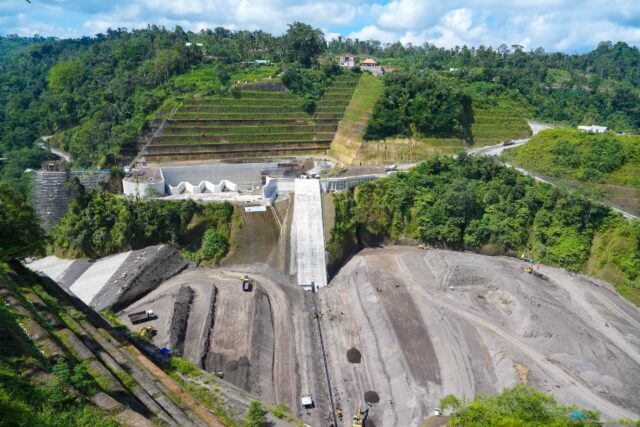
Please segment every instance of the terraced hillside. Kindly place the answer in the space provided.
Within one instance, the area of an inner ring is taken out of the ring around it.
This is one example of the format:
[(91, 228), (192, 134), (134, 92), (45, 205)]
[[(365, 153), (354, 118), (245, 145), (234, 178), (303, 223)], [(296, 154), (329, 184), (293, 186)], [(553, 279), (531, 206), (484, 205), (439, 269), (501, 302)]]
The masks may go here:
[[(40, 425), (56, 424), (56, 417), (68, 417), (59, 425), (69, 425), (75, 413), (87, 419), (91, 413), (93, 425), (116, 425), (115, 421), (128, 425), (143, 426), (170, 425), (224, 426), (217, 417), (137, 349), (124, 335), (113, 329), (101, 318), (80, 303), (71, 301), (53, 283), (43, 280), (31, 273), (19, 270), (15, 273), (0, 273), (2, 347), (0, 351), (0, 365), (5, 369), (12, 366), (23, 371), (11, 372), (19, 376), (11, 384), (4, 374), (0, 389), (4, 397), (11, 397), (15, 404), (50, 411), (45, 420), (38, 421), (36, 414), (22, 413), (19, 406), (15, 406), (14, 416), (17, 423), (23, 417), (33, 417), (21, 420), (27, 424), (34, 422)], [(79, 402), (85, 402), (87, 406), (80, 410)], [(25, 389), (34, 389), (30, 394)]]
[(185, 100), (158, 135), (153, 138), (145, 153), (147, 159), (162, 160), (180, 160), (266, 156), (274, 155), (313, 154), (327, 152), (338, 124), (350, 99), (356, 82), (355, 76), (338, 76), (318, 103), (315, 115), (311, 116), (302, 110), (300, 97), (290, 92), (267, 90), (241, 90), (239, 98), (228, 95)]
[(469, 85), (468, 90), (472, 98), (474, 121), (471, 128), (474, 146), (479, 147), (497, 144), (504, 141), (527, 138), (531, 136), (531, 130), (526, 119), (533, 117), (534, 113), (524, 100), (516, 94), (502, 91), (494, 87), (478, 83)]

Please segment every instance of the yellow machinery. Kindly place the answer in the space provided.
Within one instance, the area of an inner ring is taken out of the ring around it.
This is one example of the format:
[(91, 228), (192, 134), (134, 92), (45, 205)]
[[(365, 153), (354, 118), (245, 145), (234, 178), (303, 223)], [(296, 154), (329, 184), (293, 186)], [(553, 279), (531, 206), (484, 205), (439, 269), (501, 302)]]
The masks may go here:
[(524, 271), (530, 274), (533, 272), (535, 267), (539, 266), (540, 262), (537, 263), (531, 262), (530, 263), (527, 267), (525, 267)]
[(361, 406), (360, 402), (359, 404), (357, 414), (353, 416), (352, 423), (352, 427), (360, 427), (364, 426), (364, 420), (362, 416)]
[(148, 326), (143, 326), (139, 331), (140, 337), (144, 339), (145, 340), (149, 340), (149, 341), (158, 333), (153, 325), (146, 325)]

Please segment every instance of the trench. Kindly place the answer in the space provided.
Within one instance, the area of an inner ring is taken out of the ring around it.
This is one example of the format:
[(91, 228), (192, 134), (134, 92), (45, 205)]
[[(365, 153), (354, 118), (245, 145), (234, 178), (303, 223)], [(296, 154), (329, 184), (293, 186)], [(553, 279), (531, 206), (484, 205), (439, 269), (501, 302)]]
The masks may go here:
[[(325, 373), (327, 382), (328, 392), (329, 397), (330, 401), (333, 420), (333, 425), (338, 426), (337, 415), (335, 407), (334, 399), (329, 372), (328, 364), (326, 354), (323, 338), (321, 325), (319, 315), (316, 318), (318, 329)], [(314, 293), (312, 298), (314, 306), (315, 312), (319, 314), (316, 301), (316, 294)]]

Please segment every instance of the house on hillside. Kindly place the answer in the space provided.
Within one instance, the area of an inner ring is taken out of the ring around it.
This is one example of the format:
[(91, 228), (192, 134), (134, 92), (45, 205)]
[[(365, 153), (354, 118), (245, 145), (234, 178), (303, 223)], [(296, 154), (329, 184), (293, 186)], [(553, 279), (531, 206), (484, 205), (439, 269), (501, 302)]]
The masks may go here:
[(377, 61), (371, 58), (367, 58), (365, 59), (359, 63), (360, 68), (364, 71), (368, 71), (375, 75), (383, 75), (385, 71), (384, 70)]
[(344, 55), (339, 57), (339, 65), (342, 67), (353, 68), (356, 64), (356, 59), (354, 56), (350, 55)]
[(593, 125), (587, 126), (581, 125), (583, 126), (578, 126), (578, 129), (584, 132), (591, 133), (595, 134), (608, 133), (609, 129), (607, 127), (603, 126)]

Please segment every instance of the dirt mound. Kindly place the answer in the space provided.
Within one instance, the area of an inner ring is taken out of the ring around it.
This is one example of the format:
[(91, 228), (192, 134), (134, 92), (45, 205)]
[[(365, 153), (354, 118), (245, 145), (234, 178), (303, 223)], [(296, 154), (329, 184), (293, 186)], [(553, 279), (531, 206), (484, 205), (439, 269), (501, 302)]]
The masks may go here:
[(380, 400), (379, 395), (374, 391), (366, 391), (364, 394), (364, 398), (365, 402), (370, 403), (378, 403)]
[(178, 296), (175, 302), (171, 319), (169, 347), (175, 355), (182, 356), (184, 351), (184, 344), (189, 316), (195, 293), (194, 290), (189, 287), (182, 287), (178, 292)]
[(362, 356), (360, 352), (360, 351), (355, 348), (352, 348), (347, 351), (347, 358), (350, 363), (358, 364), (362, 362), (361, 361)]
[(124, 263), (113, 274), (108, 282), (93, 299), (92, 304), (96, 310), (110, 309), (117, 311), (134, 302), (157, 287), (162, 283), (186, 268), (188, 264), (182, 257), (177, 246), (173, 244), (165, 244), (163, 245), (153, 246), (132, 252)]

